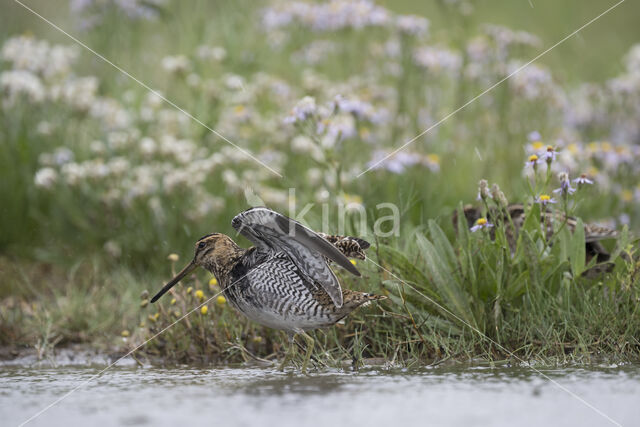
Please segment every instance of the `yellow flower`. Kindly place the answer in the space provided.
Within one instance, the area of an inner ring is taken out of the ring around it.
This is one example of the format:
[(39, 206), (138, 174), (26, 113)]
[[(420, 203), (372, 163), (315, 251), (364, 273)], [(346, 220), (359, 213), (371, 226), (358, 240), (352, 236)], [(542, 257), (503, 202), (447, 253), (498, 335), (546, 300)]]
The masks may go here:
[(130, 336), (130, 334), (128, 330), (124, 330), (121, 332), (121, 336), (126, 338)]
[(539, 159), (537, 155), (533, 154), (534, 155), (529, 156), (529, 162), (535, 163)]
[(186, 291), (188, 293), (186, 294), (191, 294), (193, 290), (194, 289), (190, 286), (191, 287), (188, 287)]
[(143, 308), (147, 306), (149, 302), (149, 300), (147, 299), (145, 299), (141, 301), (140, 306), (141, 307)]
[(195, 292), (195, 296), (199, 299), (198, 300), (202, 301), (204, 298), (204, 294), (202, 290), (198, 290)]
[(576, 143), (571, 143), (567, 148), (569, 152), (573, 154), (577, 154), (579, 150), (578, 151), (578, 147)]
[(176, 298), (172, 298), (170, 302), (171, 305), (175, 305), (177, 301)]
[(234, 111), (237, 115), (241, 115), (245, 110), (245, 106), (241, 104), (234, 106)]
[(261, 336), (254, 336), (253, 339), (252, 339), (254, 343), (258, 344), (262, 343), (263, 339)]
[(226, 298), (223, 296), (221, 295), (217, 297), (216, 302), (218, 305), (222, 306), (226, 304)]
[(440, 156), (436, 154), (429, 154), (425, 157), (427, 157), (427, 160), (435, 164), (440, 164)]
[(471, 233), (472, 232), (476, 232), (483, 229), (487, 229), (493, 227), (493, 224), (489, 223), (487, 219), (483, 217), (482, 217), (477, 220), (476, 219), (475, 225), (470, 228)]
[(213, 277), (209, 280), (209, 284), (210, 286), (214, 286), (218, 285), (218, 282), (216, 278), (214, 277)]
[(202, 315), (206, 315), (208, 312), (208, 308), (205, 304), (204, 306), (202, 306), (200, 311)]
[(622, 190), (621, 195), (622, 200), (625, 202), (630, 202), (633, 198), (633, 194), (630, 190), (626, 189), (624, 190)]
[(542, 149), (546, 145), (541, 141), (536, 141), (532, 143), (532, 148), (537, 151)]
[(350, 203), (359, 204), (361, 205), (363, 201), (362, 197), (358, 195), (344, 193), (343, 196), (344, 201), (349, 204)]
[(351, 264), (355, 266), (356, 264), (356, 260), (352, 259), (350, 260)]
[(149, 315), (148, 318), (148, 320), (155, 323), (157, 319), (154, 315)]
[(549, 195), (543, 194), (544, 195), (540, 195), (539, 200), (542, 202), (549, 202), (551, 199)]
[(156, 312), (154, 315), (154, 319), (157, 320), (159, 318), (160, 314), (160, 312)]
[(178, 255), (174, 253), (168, 255), (168, 260), (172, 262), (177, 262), (179, 259), (179, 255)]

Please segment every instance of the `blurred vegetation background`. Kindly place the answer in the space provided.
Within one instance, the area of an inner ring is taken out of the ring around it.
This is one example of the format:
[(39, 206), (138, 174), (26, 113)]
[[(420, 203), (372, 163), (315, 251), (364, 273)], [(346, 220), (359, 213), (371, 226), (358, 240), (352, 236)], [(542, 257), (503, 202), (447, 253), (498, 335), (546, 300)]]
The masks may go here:
[[(304, 2), (204, 1), (131, 1), (126, 8), (105, 0), (30, 0), (23, 3), (283, 174), (280, 179), (190, 119), (17, 3), (8, 1), (0, 18), (0, 43), (4, 45), (0, 145), (0, 296), (3, 300), (1, 343), (43, 347), (72, 342), (106, 342), (144, 322), (136, 296), (144, 289), (154, 290), (169, 274), (166, 256), (173, 251), (188, 259), (195, 239), (211, 231), (230, 232), (230, 219), (247, 205), (247, 188), (275, 209), (288, 214), (289, 188), (296, 188), (295, 203), (317, 203), (306, 218), (317, 229), (323, 225), (319, 202), (329, 204), (334, 220), (345, 202), (362, 206), (371, 222), (385, 213), (375, 206), (390, 201), (401, 209), (400, 234), (380, 241), (391, 267), (448, 307), (460, 307), (433, 279), (443, 272), (430, 271), (428, 243), (416, 244), (416, 236), (455, 239), (450, 215), (459, 205), (475, 201), (479, 178), (498, 183), (511, 202), (534, 201), (524, 161), (550, 144), (559, 151), (552, 175), (566, 169), (573, 179), (585, 172), (597, 182), (571, 204), (571, 211), (588, 221), (603, 220), (612, 228), (640, 224), (640, 196), (638, 159), (640, 96), (638, 29), (639, 2), (627, 1), (411, 145), (405, 152), (358, 178), (361, 171), (616, 3), (612, 1), (463, 0), (330, 2), (320, 13), (302, 13)], [(637, 285), (634, 269), (622, 261), (612, 275), (594, 281), (579, 277), (566, 253), (549, 253), (543, 233), (532, 234), (546, 281), (530, 281), (525, 256), (504, 258), (500, 248), (481, 241), (455, 248), (456, 256), (478, 257), (476, 244), (490, 252), (487, 258), (512, 263), (510, 273), (497, 279), (494, 272), (457, 278), (457, 294), (474, 303), (474, 325), (517, 348), (521, 340), (538, 334), (591, 352), (605, 335), (622, 341), (638, 331), (624, 316), (604, 331), (586, 313), (605, 299), (607, 316), (620, 310), (632, 317)], [(366, 344), (384, 356), (398, 349), (383, 342), (403, 331), (397, 342), (433, 356), (444, 352), (472, 354), (478, 343), (470, 339), (467, 347), (455, 340), (470, 333), (431, 305), (400, 299), (397, 278), (369, 269), (369, 288), (397, 296), (384, 313), (395, 319)], [(588, 339), (559, 320), (574, 313), (593, 334)], [(358, 230), (357, 212), (348, 217), (346, 230), (375, 240), (371, 230)], [(260, 343), (262, 354), (279, 350), (278, 337)], [(602, 289), (621, 290), (632, 293), (617, 302)], [(583, 312), (565, 305), (570, 296), (584, 301)], [(418, 313), (424, 316), (421, 326), (403, 316)], [(334, 339), (346, 348), (355, 345), (341, 334)], [(227, 337), (242, 337), (240, 328), (225, 331)], [(478, 294), (477, 283), (497, 281)], [(505, 290), (502, 282), (518, 282), (517, 289)], [(540, 313), (540, 327), (530, 325), (535, 313)], [(436, 333), (433, 343), (425, 343), (423, 336)], [(536, 191), (553, 189), (549, 181)], [(456, 272), (456, 261), (443, 252)], [(254, 338), (267, 333), (253, 330)]]

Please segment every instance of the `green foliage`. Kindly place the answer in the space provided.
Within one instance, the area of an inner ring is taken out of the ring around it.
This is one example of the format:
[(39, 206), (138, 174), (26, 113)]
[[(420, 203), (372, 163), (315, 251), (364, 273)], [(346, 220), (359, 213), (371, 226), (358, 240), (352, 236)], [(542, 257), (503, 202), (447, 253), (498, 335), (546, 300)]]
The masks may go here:
[[(84, 50), (60, 75), (48, 76), (52, 63), (39, 57), (42, 69), (29, 71), (43, 86), (46, 95), (36, 101), (7, 83), (0, 89), (0, 345), (36, 346), (42, 356), (57, 345), (76, 343), (132, 348), (176, 321), (176, 306), (183, 315), (200, 302), (185, 291), (189, 285), (212, 296), (205, 282), (195, 280), (177, 288), (176, 304), (139, 307), (139, 293), (159, 286), (166, 277), (166, 257), (171, 251), (190, 256), (194, 239), (211, 231), (230, 232), (230, 218), (248, 205), (243, 193), (248, 186), (271, 207), (287, 214), (291, 186), (298, 206), (313, 202), (309, 226), (321, 228), (319, 201), (334, 213), (349, 203), (362, 204), (374, 221), (376, 204), (388, 201), (400, 207), (400, 233), (368, 251), (378, 265), (359, 263), (366, 280), (341, 279), (346, 287), (388, 294), (389, 300), (349, 317), (345, 325), (316, 333), (318, 363), (339, 364), (342, 359), (380, 357), (409, 364), (444, 358), (506, 357), (512, 350), (521, 357), (577, 359), (598, 354), (638, 357), (639, 344), (637, 241), (625, 226), (611, 255), (612, 271), (592, 275), (596, 262), (585, 250), (585, 222), (626, 213), (632, 228), (640, 223), (640, 208), (634, 197), (638, 180), (636, 136), (638, 87), (623, 86), (624, 96), (610, 91), (621, 84), (582, 85), (563, 74), (532, 64), (533, 79), (510, 79), (425, 134), (426, 129), (505, 76), (505, 71), (533, 57), (542, 49), (525, 34), (503, 28), (487, 30), (485, 15), (496, 16), (496, 6), (467, 16), (452, 5), (390, 5), (414, 13), (419, 6), (434, 14), (432, 34), (423, 38), (392, 26), (319, 31), (299, 22), (270, 31), (261, 26), (262, 9), (249, 2), (172, 1), (152, 21), (129, 21), (121, 12), (109, 11), (95, 28), (71, 33), (203, 122), (283, 173), (279, 179), (225, 142)], [(145, 348), (146, 355), (179, 362), (279, 357), (286, 340), (281, 334), (248, 324), (227, 306), (213, 304), (207, 314), (196, 313), (168, 330)], [(552, 234), (542, 219), (547, 209), (532, 200), (550, 193), (555, 173), (543, 161), (521, 181), (524, 156), (546, 150), (542, 141), (527, 141), (527, 133), (538, 129), (544, 141), (567, 140), (552, 168), (600, 178), (548, 209), (565, 218), (577, 217), (573, 233), (565, 221), (554, 221)], [(501, 182), (510, 199), (525, 203), (526, 216), (514, 242), (514, 224), (495, 201), (482, 201), (482, 212), (495, 226), (471, 233), (460, 204), (476, 195), (471, 183), (482, 177)], [(0, 16), (2, 45), (29, 29), (58, 50), (72, 42), (35, 26), (33, 19), (8, 13)], [(383, 165), (358, 178), (379, 151), (390, 152), (418, 135), (423, 135), (402, 151), (410, 161)], [(624, 70), (617, 53), (596, 73), (601, 79), (619, 70), (618, 82), (636, 82), (634, 68)], [(282, 123), (305, 96), (312, 96), (317, 109), (290, 126)], [(362, 103), (366, 114), (334, 112), (337, 94)], [(69, 18), (54, 0), (38, 6), (56, 23)], [(55, 96), (65, 84), (83, 83), (85, 77), (96, 78), (96, 87)], [(422, 49), (451, 60), (422, 65), (415, 58)], [(222, 59), (202, 58), (200, 48), (223, 48)], [(0, 64), (0, 73), (24, 70), (6, 58)], [(593, 114), (580, 125), (566, 111)], [(37, 174), (47, 168), (56, 178), (37, 183)], [(188, 63), (187, 68), (161, 66), (166, 59)], [(595, 32), (595, 23), (589, 34), (599, 42), (612, 31)], [(340, 220), (333, 215), (326, 231), (335, 232)], [(457, 205), (458, 219), (452, 230), (447, 223)], [(623, 134), (628, 140), (613, 145), (605, 140)], [(555, 30), (565, 32), (566, 20), (558, 16)], [(364, 235), (353, 223), (347, 214), (348, 229)], [(54, 159), (61, 148), (73, 158)], [(77, 28), (77, 22), (64, 22), (63, 28)], [(480, 59), (469, 55), (480, 46)], [(572, 67), (588, 68), (563, 58)], [(624, 30), (635, 33), (635, 21)], [(26, 35), (21, 43), (39, 40)], [(595, 91), (595, 101), (583, 95)]]
[[(511, 251), (506, 237), (513, 224), (507, 221), (496, 221), (495, 227), (469, 232), (461, 206), (458, 210), (457, 237), (452, 245), (442, 229), (433, 221), (428, 222), (428, 232), (412, 236), (403, 252), (415, 254), (411, 260), (395, 249), (384, 245), (378, 248), (379, 262), (393, 272), (393, 279), (383, 282), (384, 286), (397, 297), (394, 302), (408, 300), (414, 313), (432, 313), (456, 325), (459, 339), (471, 341), (489, 353), (491, 348), (503, 357), (509, 357), (512, 351), (519, 357), (571, 357), (590, 358), (604, 343), (607, 348), (618, 348), (626, 337), (633, 341), (631, 353), (638, 350), (638, 341), (627, 334), (640, 326), (636, 315), (638, 305), (634, 302), (640, 294), (640, 281), (630, 285), (631, 276), (638, 274), (639, 263), (634, 267), (620, 256), (623, 247), (628, 244), (628, 237), (622, 237), (608, 265), (616, 265), (610, 273), (595, 273), (605, 269), (593, 259), (586, 263), (584, 226), (581, 220), (577, 219), (574, 233), (569, 232), (566, 224), (554, 223), (557, 228), (553, 235), (548, 235), (542, 222), (540, 204), (532, 204), (526, 208), (524, 221), (515, 249)], [(615, 320), (606, 325), (600, 320), (609, 317), (617, 312)]]

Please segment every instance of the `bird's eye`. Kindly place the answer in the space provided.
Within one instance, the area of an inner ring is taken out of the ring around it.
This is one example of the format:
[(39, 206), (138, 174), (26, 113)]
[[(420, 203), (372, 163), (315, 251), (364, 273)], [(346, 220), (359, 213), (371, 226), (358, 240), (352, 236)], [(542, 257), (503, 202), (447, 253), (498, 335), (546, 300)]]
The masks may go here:
[(206, 243), (204, 242), (200, 242), (198, 245), (198, 249), (203, 249), (206, 245)]

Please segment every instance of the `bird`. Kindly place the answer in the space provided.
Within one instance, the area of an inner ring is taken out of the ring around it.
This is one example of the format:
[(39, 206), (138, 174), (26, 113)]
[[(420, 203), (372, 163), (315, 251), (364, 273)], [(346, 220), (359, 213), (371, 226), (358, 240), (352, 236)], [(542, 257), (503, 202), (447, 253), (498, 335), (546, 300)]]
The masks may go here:
[(290, 345), (278, 369), (283, 370), (295, 354), (294, 338), (297, 334), (305, 339), (307, 346), (301, 371), (305, 374), (314, 346), (314, 340), (307, 332), (316, 329), (330, 327), (359, 307), (387, 297), (358, 291), (343, 289), (329, 264), (334, 263), (356, 276), (361, 275), (349, 258), (365, 259), (365, 250), (371, 245), (365, 240), (353, 237), (329, 235), (315, 232), (296, 221), (266, 207), (254, 207), (237, 214), (231, 222), (232, 227), (255, 245), (247, 249), (241, 248), (229, 236), (219, 233), (207, 234), (196, 241), (194, 258), (150, 300), (154, 303), (181, 280), (200, 266), (212, 273), (218, 281), (227, 300), (235, 309), (256, 323), (286, 332)]
[[(584, 223), (585, 241), (585, 251), (587, 264), (595, 257), (599, 267), (591, 269), (587, 273), (610, 271), (613, 266), (610, 262), (610, 254), (600, 242), (601, 240), (618, 238), (620, 234), (617, 230), (595, 224)], [(524, 226), (526, 208), (523, 204), (509, 204), (506, 209), (515, 230), (509, 226), (505, 227), (505, 232), (511, 251), (515, 253), (519, 231)], [(573, 217), (567, 217), (559, 212), (552, 212), (547, 210), (542, 212), (541, 221), (546, 224), (547, 232), (547, 240), (552, 238), (554, 231), (554, 225), (565, 224), (569, 231), (573, 233), (577, 224), (577, 219)], [(480, 208), (467, 204), (462, 210), (469, 227), (473, 226), (483, 215)], [(498, 219), (508, 224), (509, 220), (504, 213), (494, 207), (487, 212), (487, 220), (494, 222)], [(452, 217), (454, 228), (457, 228), (458, 212), (454, 211)]]

